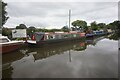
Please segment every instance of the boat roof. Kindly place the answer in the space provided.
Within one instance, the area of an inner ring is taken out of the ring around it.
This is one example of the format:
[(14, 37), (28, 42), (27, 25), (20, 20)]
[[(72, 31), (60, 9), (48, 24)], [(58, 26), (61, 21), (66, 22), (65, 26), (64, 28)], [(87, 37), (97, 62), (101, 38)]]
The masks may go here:
[(18, 43), (24, 43), (24, 41), (8, 41), (10, 42), (0, 43), (0, 45), (3, 44), (7, 44)]
[(5, 38), (9, 38), (6, 36), (0, 36), (0, 39)]
[(43, 32), (34, 32), (37, 34), (46, 34)]
[(11, 41), (10, 38), (9, 40), (7, 36), (2, 36), (0, 33), (0, 39), (8, 39), (6, 40)]

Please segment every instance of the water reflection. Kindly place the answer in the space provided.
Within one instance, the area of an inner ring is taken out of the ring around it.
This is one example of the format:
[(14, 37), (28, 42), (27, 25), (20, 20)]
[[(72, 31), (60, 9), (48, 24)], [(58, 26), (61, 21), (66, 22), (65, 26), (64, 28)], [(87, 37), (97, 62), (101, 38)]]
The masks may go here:
[(120, 32), (119, 31), (119, 33), (115, 33), (108, 36), (106, 37), (109, 38), (111, 40), (119, 40), (120, 38), (120, 34), (119, 36)]
[[(69, 42), (65, 43), (49, 44), (44, 45), (44, 46), (32, 48), (30, 47), (25, 47), (19, 51), (14, 52), (14, 53), (3, 55), (3, 78), (32, 78), (39, 77), (37, 78), (44, 77), (49, 77), (49, 78), (53, 77), (57, 77), (78, 78), (78, 77), (83, 78), (88, 78), (93, 77), (91, 78), (98, 77), (96, 78), (102, 77), (106, 77), (111, 78), (117, 77), (117, 54), (116, 47), (117, 42), (112, 41), (108, 39), (104, 39), (104, 37), (100, 37), (93, 39), (89, 39), (81, 41)], [(107, 47), (112, 48), (108, 44), (113, 44), (111, 45), (115, 48), (111, 53)], [(106, 40), (107, 44), (105, 42)], [(101, 47), (102, 45), (102, 49)]]
[(70, 54), (70, 50), (77, 51), (84, 51), (87, 47), (87, 45), (95, 45), (97, 41), (101, 40), (103, 37), (102, 38), (92, 39), (82, 41), (70, 42), (64, 42), (66, 43), (62, 42), (64, 43), (51, 44), (47, 44), (41, 47), (29, 48), (25, 49), (25, 52), (24, 50), (22, 51), (26, 53), (23, 53), (28, 56), (32, 54), (34, 58), (35, 61), (41, 59), (49, 57), (53, 55), (59, 54), (57, 55), (61, 54), (65, 53), (63, 52), (69, 51), (69, 56)]
[[(27, 47), (26, 49), (22, 50), (22, 53), (28, 56), (31, 55), (33, 55), (35, 60), (37, 60), (49, 57), (53, 55), (59, 54), (57, 55), (62, 54), (66, 51), (73, 50), (77, 50), (77, 48), (83, 48), (80, 50), (79, 51), (85, 50), (87, 45), (86, 45), (85, 41), (77, 41), (75, 42), (66, 42), (68, 43), (62, 42), (64, 43), (50, 44), (42, 45), (42, 47), (33, 47), (31, 48)], [(82, 45), (83, 44), (85, 45)]]

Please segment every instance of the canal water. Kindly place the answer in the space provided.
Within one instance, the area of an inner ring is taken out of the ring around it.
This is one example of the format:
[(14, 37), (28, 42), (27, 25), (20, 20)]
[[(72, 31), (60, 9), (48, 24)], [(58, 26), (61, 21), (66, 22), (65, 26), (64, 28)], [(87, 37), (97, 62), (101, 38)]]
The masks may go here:
[(63, 42), (64, 43), (49, 44), (43, 45), (39, 47), (24, 47), (14, 52), (6, 54), (2, 56), (2, 77), (5, 78), (117, 78), (118, 76), (118, 40), (110, 38), (110, 36), (100, 36), (102, 37), (93, 38), (89, 38), (81, 41)]

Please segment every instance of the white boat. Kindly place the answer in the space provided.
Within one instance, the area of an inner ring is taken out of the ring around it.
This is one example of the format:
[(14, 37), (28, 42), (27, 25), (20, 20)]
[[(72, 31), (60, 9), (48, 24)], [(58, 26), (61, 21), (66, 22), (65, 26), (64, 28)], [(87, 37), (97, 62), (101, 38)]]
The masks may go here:
[(23, 45), (24, 41), (11, 41), (10, 38), (9, 40), (7, 36), (0, 36), (0, 53), (3, 53), (1, 54), (5, 53), (9, 53), (10, 52), (18, 49)]

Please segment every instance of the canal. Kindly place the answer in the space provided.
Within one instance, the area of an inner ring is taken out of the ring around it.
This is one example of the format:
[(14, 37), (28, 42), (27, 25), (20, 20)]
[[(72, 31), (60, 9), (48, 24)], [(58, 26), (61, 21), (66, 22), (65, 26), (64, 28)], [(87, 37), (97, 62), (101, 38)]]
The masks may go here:
[(38, 47), (24, 47), (14, 52), (6, 54), (2, 56), (2, 77), (5, 78), (117, 78), (118, 76), (118, 40), (113, 38), (112, 39), (110, 35), (108, 36), (104, 36), (93, 38), (89, 38), (85, 40), (79, 41), (75, 41), (64, 43), (48, 44)]

